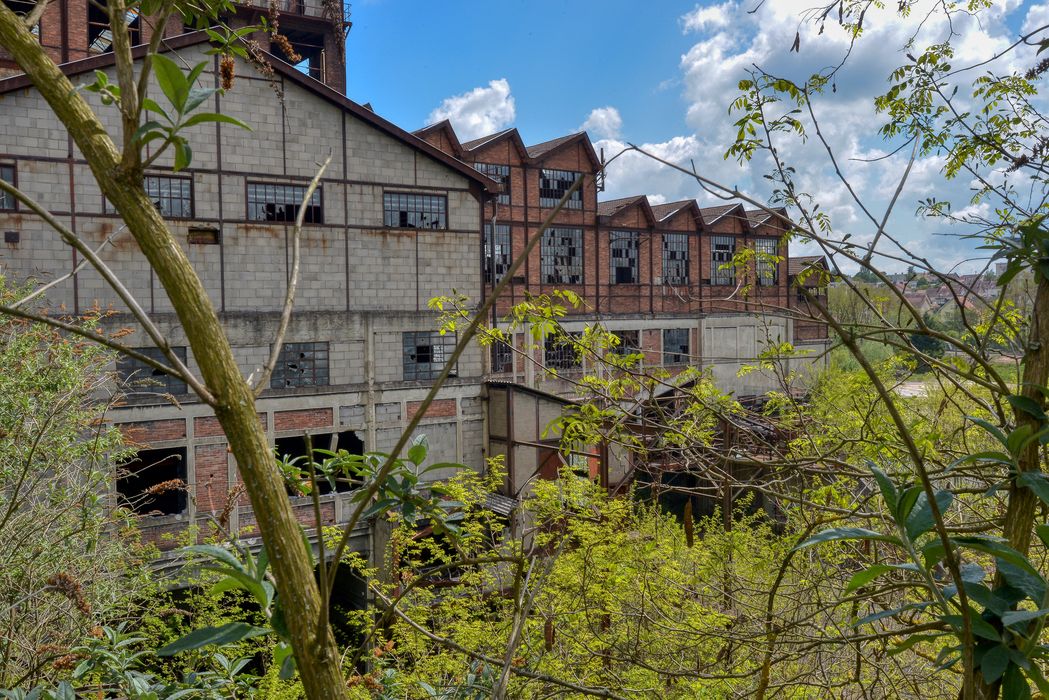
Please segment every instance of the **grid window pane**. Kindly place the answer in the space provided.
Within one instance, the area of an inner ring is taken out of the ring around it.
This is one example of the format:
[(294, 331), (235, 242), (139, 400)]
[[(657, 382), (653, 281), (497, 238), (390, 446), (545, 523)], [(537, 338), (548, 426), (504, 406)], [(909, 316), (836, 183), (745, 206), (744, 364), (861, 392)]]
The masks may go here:
[[(426, 331), (422, 332), (402, 332), (403, 348), (403, 380), (435, 379), (439, 376), (446, 362), (453, 354), (456, 344), (456, 335), (451, 333), (442, 334), (435, 331)], [(456, 376), (454, 369), (449, 376)]]
[[(15, 167), (12, 165), (0, 165), (0, 179), (10, 184), (14, 184), (15, 180)], [(5, 191), (0, 193), (0, 210), (12, 210), (16, 209), (16, 201), (14, 197)]]
[(688, 364), (690, 357), (690, 344), (689, 339), (690, 333), (689, 329), (663, 329), (663, 361), (664, 365)]
[[(247, 183), (247, 218), (252, 221), (274, 221), (295, 222), (307, 190), (307, 186), (263, 183)], [(323, 212), (321, 200), (321, 187), (317, 188), (307, 204), (303, 223), (323, 224)]]
[(497, 203), (509, 205), (511, 203), (510, 190), (510, 169), (509, 165), (481, 163), (476, 163), (474, 166), (477, 170), (503, 186), (503, 191), (497, 197)]
[(564, 228), (549, 228), (544, 232), (541, 244), (541, 276), (544, 284), (581, 284), (583, 255), (582, 246), (582, 229)]
[(271, 388), (277, 389), (294, 387), (325, 386), (329, 384), (329, 344), (325, 342), (307, 342), (303, 343), (286, 343), (282, 345), (279, 357), (271, 378)]
[(667, 285), (687, 285), (689, 281), (689, 261), (688, 238), (687, 234), (663, 234), (663, 283)]
[(509, 344), (499, 341), (494, 341), (491, 346), (492, 373), (504, 373), (513, 371), (513, 351)]
[[(137, 359), (126, 356), (120, 356), (117, 361), (117, 373), (121, 380), (130, 384), (131, 390), (137, 393), (159, 393), (184, 394), (188, 391), (187, 386), (183, 381), (149, 365)], [(132, 348), (137, 352), (168, 366), (169, 362), (160, 349), (154, 346)], [(182, 363), (186, 364), (187, 352), (185, 346), (176, 346), (171, 349)]]
[(778, 264), (774, 259), (777, 255), (778, 240), (774, 239), (757, 239), (754, 244), (757, 255), (756, 269), (758, 286), (775, 286), (778, 282)]
[(619, 344), (615, 347), (614, 352), (621, 356), (636, 354), (641, 353), (639, 338), (639, 331), (635, 330), (619, 330), (612, 333), (620, 340)]
[(547, 336), (544, 345), (544, 364), (547, 369), (556, 370), (568, 370), (582, 368), (582, 360), (575, 347), (575, 343), (580, 337), (580, 333), (568, 333), (567, 337), (563, 336), (559, 337)]
[[(579, 176), (579, 172), (548, 169), (541, 169), (539, 185), (540, 207), (553, 208), (571, 187)], [(578, 188), (571, 196), (565, 205), (565, 209), (582, 209), (582, 188)]]
[[(713, 285), (729, 286), (735, 284), (735, 269), (731, 264), (735, 252), (736, 242), (734, 237), (728, 236), (714, 236), (711, 240), (712, 245), (711, 250), (711, 272)], [(721, 265), (729, 265), (721, 270)]]
[(163, 176), (146, 176), (143, 183), (146, 194), (153, 200), (154, 204), (162, 215), (174, 218), (193, 218), (192, 181), (187, 178)]
[(447, 229), (447, 201), (445, 196), (401, 193), (384, 193), (384, 225), (389, 227), (404, 228)]
[(638, 260), (639, 236), (637, 231), (611, 231), (610, 239), (611, 282), (615, 284), (633, 284), (639, 282), (639, 265)]
[(492, 224), (484, 224), (484, 253), (485, 257), (484, 266), (486, 283), (493, 285), (499, 282), (511, 265), (511, 233), (510, 226), (505, 224), (496, 224), (495, 229), (494, 241), (492, 234)]

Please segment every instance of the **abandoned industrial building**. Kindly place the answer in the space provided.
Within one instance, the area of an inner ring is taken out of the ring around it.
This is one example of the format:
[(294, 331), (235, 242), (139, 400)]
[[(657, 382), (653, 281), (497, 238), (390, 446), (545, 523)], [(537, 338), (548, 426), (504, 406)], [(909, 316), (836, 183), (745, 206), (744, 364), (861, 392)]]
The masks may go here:
[[(477, 302), (490, 292), (580, 173), (586, 178), (497, 303), (497, 316), (528, 295), (569, 288), (588, 302), (563, 321), (569, 332), (598, 321), (643, 355), (645, 367), (703, 367), (736, 395), (757, 395), (779, 387), (774, 376), (738, 372), (768, 344), (789, 341), (818, 355), (828, 343), (824, 325), (796, 318), (808, 310), (789, 284), (812, 260), (797, 266), (782, 240), (786, 219), (731, 203), (705, 209), (692, 200), (653, 204), (644, 195), (600, 201), (600, 161), (585, 132), (529, 146), (515, 128), (463, 143), (446, 121), (410, 133), (345, 97), (344, 26), (325, 15), (320, 0), (286, 4), (281, 23), (303, 60), (291, 66), (263, 34), (258, 38), (272, 75), (238, 58), (234, 88), (213, 98), (213, 110), (251, 123), (251, 133), (222, 123), (193, 127), (188, 135), (194, 151), (193, 166), (176, 174), (162, 157), (150, 170), (144, 183), (202, 277), (246, 376), (264, 364), (275, 334), (290, 270), (292, 224), (318, 162), (331, 153), (332, 163), (305, 212), (299, 289), (292, 321), (276, 370), (258, 403), (260, 419), (280, 454), (301, 454), (308, 432), (315, 445), (379, 452), (391, 450), (455, 346), (456, 335), (439, 333), (428, 299), (456, 291)], [(575, 354), (555, 344), (530, 350), (522, 334), (511, 346), (469, 347), (419, 426), (429, 441), (431, 459), (483, 470), (488, 458), (503, 455), (509, 472), (504, 495), (517, 498), (532, 478), (550, 476), (563, 458), (544, 428), (572, 397), (572, 380), (587, 369)], [(223, 510), (234, 493), (229, 527), (250, 537), (254, 517), (245, 497), (237, 494), (238, 473), (215, 416), (179, 382), (161, 374), (131, 393), (112, 418), (141, 450), (118, 483), (119, 494), (131, 498), (159, 482), (181, 478), (188, 488), (142, 501), (143, 533), (163, 548), (173, 546), (171, 536)], [(47, 205), (63, 223), (97, 249), (171, 340), (184, 338), (168, 299), (45, 101), (1, 54), (0, 176)], [(0, 273), (16, 279), (53, 280), (71, 272), (81, 260), (45, 224), (8, 197), (0, 197)], [(111, 70), (105, 25), (87, 0), (49, 5), (38, 34), (71, 78)], [(98, 276), (87, 267), (48, 291), (54, 313), (80, 314), (97, 307), (113, 310), (104, 323), (111, 329), (136, 326)], [(208, 35), (171, 26), (163, 50), (178, 53), (187, 65), (209, 62), (200, 80), (218, 85), (218, 58), (207, 54)], [(596, 479), (621, 482), (627, 465), (598, 446), (582, 451)], [(322, 516), (330, 523), (344, 521), (345, 493), (324, 493)], [(766, 254), (744, 276), (727, 264), (745, 246)], [(114, 369), (124, 379), (153, 374), (136, 360), (122, 359)], [(239, 2), (235, 21), (250, 22), (261, 9)], [(312, 523), (312, 505), (303, 497), (295, 505), (304, 523)], [(354, 546), (368, 550), (367, 523), (361, 523)], [(116, 124), (117, 113), (90, 96), (99, 113)], [(140, 329), (130, 336), (144, 353), (153, 353)], [(148, 22), (139, 22), (140, 42), (150, 38)], [(183, 341), (177, 351), (195, 368)], [(799, 370), (814, 360), (791, 360)]]

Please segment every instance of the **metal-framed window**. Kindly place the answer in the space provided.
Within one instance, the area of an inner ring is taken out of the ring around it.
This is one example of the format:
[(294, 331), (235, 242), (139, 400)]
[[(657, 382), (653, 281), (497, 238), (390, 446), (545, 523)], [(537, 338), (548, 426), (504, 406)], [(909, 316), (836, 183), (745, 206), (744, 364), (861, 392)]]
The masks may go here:
[(684, 329), (663, 329), (663, 365), (670, 365), (687, 364), (690, 359), (690, 330), (686, 328)]
[(144, 177), (143, 184), (145, 191), (161, 214), (173, 218), (193, 218), (193, 196), (192, 179), (183, 177), (148, 175)]
[[(542, 168), (540, 174), (539, 185), (540, 207), (553, 208), (571, 187), (579, 176), (579, 172), (568, 171)], [(571, 195), (563, 208), (570, 209), (582, 209), (582, 186)]]
[[(273, 221), (294, 222), (305, 197), (307, 186), (301, 185), (247, 182), (247, 219), (253, 221)], [(322, 188), (318, 187), (311, 196), (305, 210), (304, 223), (317, 224), (323, 223)]]
[[(17, 185), (16, 178), (16, 167), (12, 164), (0, 164), (0, 178), (6, 182), (13, 185)], [(0, 191), (0, 210), (7, 211), (12, 211), (17, 209), (17, 201), (14, 196), (4, 191)]]
[(641, 353), (639, 335), (639, 331), (635, 330), (620, 330), (611, 332), (619, 339), (619, 343), (614, 349), (615, 353), (621, 356)]
[(687, 234), (663, 234), (663, 285), (689, 285), (689, 242)]
[(475, 169), (502, 185), (502, 190), (497, 196), (497, 202), (500, 204), (510, 205), (511, 201), (510, 189), (511, 183), (511, 175), (510, 166), (501, 164), (478, 163), (474, 164)]
[[(447, 360), (453, 354), (456, 344), (456, 334), (450, 333), (442, 334), (435, 331), (424, 331), (420, 332), (402, 332), (403, 356), (403, 380), (433, 379), (439, 376)], [(450, 376), (457, 376), (454, 368)]]
[[(94, 3), (87, 3), (88, 51), (94, 54), (112, 52), (113, 37), (108, 12)], [(141, 43), (140, 20), (140, 13), (138, 7), (126, 10), (125, 19), (128, 29), (130, 43), (133, 46)]]
[(296, 387), (325, 386), (330, 384), (329, 369), (329, 344), (325, 342), (300, 342), (283, 344), (270, 381), (271, 388), (278, 389)]
[(493, 285), (499, 282), (511, 265), (511, 227), (506, 224), (496, 224), (493, 238), (492, 224), (484, 224), (484, 262), (485, 280), (487, 284)]
[[(735, 254), (736, 242), (735, 238), (731, 236), (712, 236), (711, 241), (711, 272), (713, 285), (730, 286), (735, 284), (735, 269), (731, 264)], [(722, 268), (723, 264), (728, 267)]]
[(513, 350), (510, 345), (504, 342), (496, 340), (491, 343), (491, 360), (493, 373), (503, 373), (512, 372), (514, 368), (514, 357)]
[[(122, 381), (126, 382), (135, 389), (141, 389), (143, 393), (157, 393), (184, 394), (188, 392), (187, 385), (180, 379), (153, 367), (135, 358), (127, 356), (120, 356), (117, 361), (117, 374)], [(168, 360), (160, 349), (154, 346), (132, 348), (137, 352), (161, 363), (168, 364)], [(178, 359), (185, 365), (187, 357), (187, 351), (185, 346), (175, 346), (171, 348)]]
[(388, 227), (401, 228), (447, 229), (447, 198), (442, 195), (395, 193), (384, 193), (383, 203), (384, 207), (384, 225)]
[(583, 280), (582, 274), (583, 264), (583, 229), (573, 228), (549, 228), (544, 232), (541, 244), (541, 272), (542, 282), (546, 284), (581, 284)]
[(610, 247), (611, 283), (616, 284), (636, 284), (639, 280), (639, 264), (638, 260), (639, 240), (639, 234), (635, 231), (610, 231)]
[(778, 239), (764, 238), (755, 240), (757, 284), (761, 286), (775, 286), (778, 282), (778, 266), (776, 258), (778, 254)]
[(582, 368), (582, 360), (574, 345), (582, 335), (578, 333), (568, 333), (563, 336), (556, 336), (548, 335), (545, 340), (544, 347), (544, 365), (547, 369), (560, 370), (569, 370)]

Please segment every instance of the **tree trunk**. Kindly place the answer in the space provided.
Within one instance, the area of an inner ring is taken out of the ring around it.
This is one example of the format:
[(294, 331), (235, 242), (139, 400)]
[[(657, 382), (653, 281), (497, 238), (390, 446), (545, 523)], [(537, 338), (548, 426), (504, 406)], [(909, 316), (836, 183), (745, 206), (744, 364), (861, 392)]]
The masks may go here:
[(11, 53), (62, 122), (88, 162), (103, 193), (121, 215), (169, 297), (199, 365), (203, 381), (215, 399), (215, 411), (235, 457), (268, 552), (302, 680), (308, 697), (327, 700), (347, 697), (338, 651), (329, 628), (318, 629), (322, 599), (313, 575), (310, 558), (286, 494), (284, 485), (257, 417), (254, 396), (237, 365), (225, 334), (198, 275), (141, 186), (141, 172), (121, 172), (121, 154), (93, 111), (14, 14), (0, 2), (0, 44)]

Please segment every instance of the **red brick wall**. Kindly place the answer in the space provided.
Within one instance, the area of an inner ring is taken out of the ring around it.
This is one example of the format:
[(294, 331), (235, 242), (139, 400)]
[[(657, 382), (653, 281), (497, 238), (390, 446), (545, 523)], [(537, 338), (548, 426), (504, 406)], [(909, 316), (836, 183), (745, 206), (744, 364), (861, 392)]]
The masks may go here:
[(304, 430), (316, 428), (330, 428), (333, 424), (333, 410), (329, 408), (322, 408), (318, 409), (309, 409), (274, 412), (274, 427), (275, 431), (298, 430)]
[(118, 424), (117, 426), (121, 431), (127, 441), (141, 445), (148, 445), (155, 442), (184, 439), (186, 435), (186, 423), (184, 419), (168, 419), (164, 420), (144, 421), (139, 422)]
[[(194, 433), (196, 438), (222, 436), (224, 433), (217, 419), (213, 416), (207, 416), (194, 418)], [(264, 431), (267, 426), (267, 415), (259, 412), (258, 417)]]
[[(456, 401), (453, 399), (434, 400), (428, 408), (424, 417), (455, 417), (457, 414)], [(422, 402), (417, 401), (407, 402), (407, 420), (413, 419), (420, 407)]]
[(229, 490), (227, 447), (225, 443), (213, 445), (199, 445), (195, 447), (194, 458), (196, 480), (195, 491), (195, 499), (197, 510), (211, 512), (221, 511), (225, 507)]

